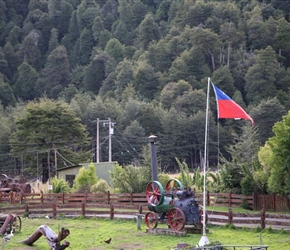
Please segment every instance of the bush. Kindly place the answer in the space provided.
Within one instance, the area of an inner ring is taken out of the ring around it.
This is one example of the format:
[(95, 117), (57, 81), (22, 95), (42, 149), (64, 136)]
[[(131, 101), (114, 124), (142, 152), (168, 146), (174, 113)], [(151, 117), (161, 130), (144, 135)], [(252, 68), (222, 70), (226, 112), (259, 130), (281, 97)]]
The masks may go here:
[(97, 183), (98, 179), (96, 175), (96, 168), (94, 164), (92, 163), (90, 163), (88, 169), (85, 169), (83, 166), (79, 171), (79, 172), (74, 181), (73, 188), (74, 191), (77, 192), (89, 192), (91, 188), (91, 186)]
[(107, 193), (108, 191), (109, 189), (110, 191), (110, 187), (106, 180), (102, 179), (100, 179), (97, 183), (92, 186), (91, 187), (90, 191), (93, 193)]
[(164, 188), (165, 188), (165, 187), (167, 183), (170, 179), (169, 175), (165, 173), (162, 173), (158, 175), (158, 180)]
[(70, 190), (69, 183), (63, 179), (59, 179), (55, 177), (56, 178), (52, 178), (50, 183), (52, 186), (52, 193), (69, 193), (71, 189)]
[(110, 172), (110, 175), (112, 180), (112, 184), (115, 192), (124, 193), (132, 193), (130, 192), (138, 193), (145, 192), (146, 187), (147, 185), (151, 180), (151, 169), (148, 167), (138, 167), (128, 166), (122, 167), (118, 165), (114, 165), (114, 170)]

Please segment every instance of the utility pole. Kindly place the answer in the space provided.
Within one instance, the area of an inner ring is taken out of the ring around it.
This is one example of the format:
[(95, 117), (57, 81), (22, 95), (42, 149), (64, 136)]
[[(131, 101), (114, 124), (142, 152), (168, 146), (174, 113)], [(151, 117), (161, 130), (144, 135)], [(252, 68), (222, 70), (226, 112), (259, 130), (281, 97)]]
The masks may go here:
[(109, 124), (109, 162), (113, 161), (112, 160), (112, 154), (111, 139), (111, 131), (112, 133), (111, 128), (111, 124), (112, 126), (111, 120), (112, 119), (108, 118)]
[(96, 133), (97, 131), (96, 135), (97, 133), (96, 142), (96, 151), (97, 149), (96, 156), (97, 154), (96, 158), (97, 156), (96, 162), (99, 163), (99, 123), (100, 121), (98, 117), (97, 119), (97, 129)]
[(99, 131), (99, 123), (101, 122), (105, 125), (109, 124), (109, 132), (108, 136), (109, 142), (109, 162), (113, 161), (112, 160), (112, 147), (111, 138), (112, 134), (114, 134), (114, 128), (115, 123), (111, 122), (111, 120), (109, 117), (108, 120), (99, 120), (99, 118), (97, 118), (97, 136), (96, 141), (97, 147), (97, 161), (95, 162), (99, 163)]

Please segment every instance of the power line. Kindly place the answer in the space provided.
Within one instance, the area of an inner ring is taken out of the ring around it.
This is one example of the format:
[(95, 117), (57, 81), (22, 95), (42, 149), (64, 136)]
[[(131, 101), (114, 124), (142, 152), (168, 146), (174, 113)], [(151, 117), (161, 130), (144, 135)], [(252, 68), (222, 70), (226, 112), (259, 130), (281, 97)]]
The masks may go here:
[[(115, 142), (117, 142), (125, 149), (127, 153), (128, 153), (134, 158), (136, 157), (132, 154), (131, 153), (128, 149), (126, 149), (124, 145), (118, 140), (117, 140), (115, 136), (112, 137), (117, 141)], [(136, 152), (139, 158), (141, 156)]]

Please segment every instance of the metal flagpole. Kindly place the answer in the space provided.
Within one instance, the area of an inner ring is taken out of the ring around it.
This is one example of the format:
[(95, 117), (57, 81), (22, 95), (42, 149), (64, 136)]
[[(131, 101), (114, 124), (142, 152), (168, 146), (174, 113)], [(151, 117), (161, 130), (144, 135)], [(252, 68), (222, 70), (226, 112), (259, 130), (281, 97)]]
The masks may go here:
[(206, 110), (206, 114), (205, 133), (205, 137), (204, 154), (203, 169), (204, 177), (204, 181), (203, 200), (203, 234), (200, 240), (198, 245), (202, 247), (203, 246), (210, 244), (210, 242), (206, 235), (206, 174), (207, 156), (208, 137), (208, 122), (209, 104), (209, 96), (210, 82), (210, 78), (208, 78), (207, 97)]

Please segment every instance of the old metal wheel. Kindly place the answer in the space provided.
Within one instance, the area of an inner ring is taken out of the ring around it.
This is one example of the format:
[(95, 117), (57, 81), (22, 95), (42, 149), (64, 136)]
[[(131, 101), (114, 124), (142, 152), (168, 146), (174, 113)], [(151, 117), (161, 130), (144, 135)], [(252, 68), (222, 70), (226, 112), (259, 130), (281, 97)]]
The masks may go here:
[(149, 183), (146, 188), (146, 196), (148, 203), (152, 205), (153, 206), (157, 206), (163, 202), (164, 198), (164, 190), (161, 184), (157, 181), (153, 181)]
[(145, 218), (144, 218), (146, 226), (150, 229), (156, 228), (158, 224), (158, 217), (156, 213), (152, 212), (148, 212), (147, 214), (146, 212)]
[(10, 226), (6, 229), (10, 232), (8, 233), (15, 232), (20, 232), (22, 227), (22, 222), (20, 216), (14, 216), (14, 217), (9, 225)]
[(169, 192), (173, 192), (171, 193), (176, 194), (177, 190), (183, 189), (184, 188), (181, 182), (177, 179), (172, 179), (168, 181), (165, 187), (165, 191), (168, 193)]
[(186, 219), (184, 213), (181, 209), (177, 208), (174, 208), (170, 210), (168, 214), (168, 223), (170, 226), (170, 228), (176, 231), (180, 231), (184, 228), (186, 221)]

